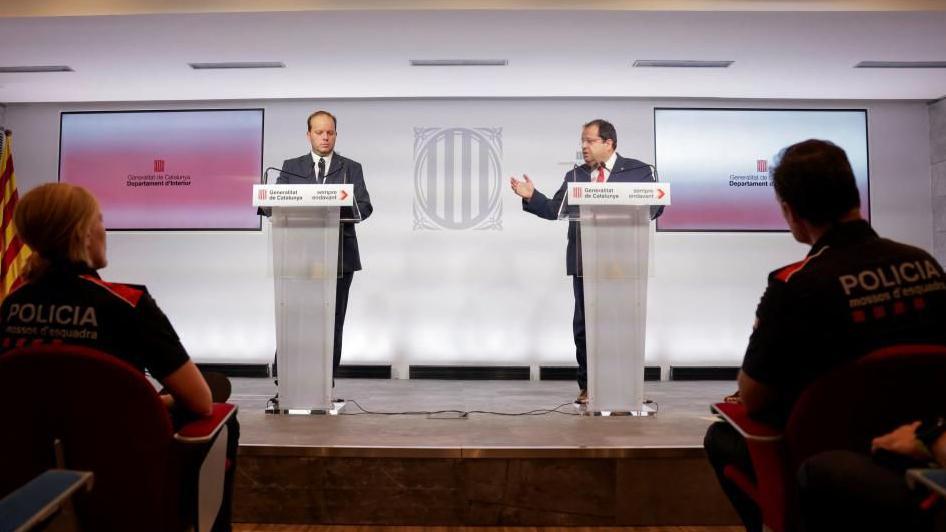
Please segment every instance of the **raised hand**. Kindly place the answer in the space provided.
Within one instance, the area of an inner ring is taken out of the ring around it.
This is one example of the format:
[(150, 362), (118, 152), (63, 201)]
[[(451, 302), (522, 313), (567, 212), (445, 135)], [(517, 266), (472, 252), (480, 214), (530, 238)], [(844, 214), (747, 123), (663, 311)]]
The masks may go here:
[(514, 176), (510, 178), (510, 184), (514, 193), (526, 200), (530, 200), (533, 194), (535, 189), (534, 185), (528, 175), (523, 174), (523, 181), (519, 181)]

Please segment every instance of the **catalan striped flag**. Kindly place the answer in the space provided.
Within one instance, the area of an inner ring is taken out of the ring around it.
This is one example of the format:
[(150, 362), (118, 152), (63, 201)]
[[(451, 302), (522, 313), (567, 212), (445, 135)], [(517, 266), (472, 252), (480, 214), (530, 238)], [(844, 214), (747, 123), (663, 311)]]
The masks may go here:
[(18, 200), (18, 194), (15, 179), (12, 152), (12, 131), (4, 130), (3, 135), (0, 139), (0, 191), (3, 195), (0, 199), (0, 212), (2, 212), (2, 225), (0, 225), (0, 258), (0, 300), (4, 297), (14, 288), (31, 252), (27, 246), (21, 242), (14, 230), (13, 221), (13, 213)]

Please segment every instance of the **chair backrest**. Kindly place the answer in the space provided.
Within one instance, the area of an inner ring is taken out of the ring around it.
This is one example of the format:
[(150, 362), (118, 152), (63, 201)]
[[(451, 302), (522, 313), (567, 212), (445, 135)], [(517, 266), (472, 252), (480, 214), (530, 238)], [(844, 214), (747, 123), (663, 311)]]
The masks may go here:
[(0, 497), (55, 464), (54, 441), (60, 441), (65, 467), (94, 472), (95, 482), (83, 519), (94, 530), (169, 530), (177, 528), (180, 482), (173, 446), (173, 432), (169, 415), (151, 384), (140, 371), (120, 359), (89, 348), (57, 344), (23, 347), (0, 356), (0, 425), (5, 433), (0, 442)]
[(898, 345), (877, 350), (853, 362), (837, 368), (816, 381), (803, 392), (794, 406), (785, 429), (785, 439), (793, 472), (806, 458), (823, 451), (841, 449), (869, 452), (872, 439), (901, 425), (926, 417), (943, 415), (946, 410), (946, 346), (926, 345)]

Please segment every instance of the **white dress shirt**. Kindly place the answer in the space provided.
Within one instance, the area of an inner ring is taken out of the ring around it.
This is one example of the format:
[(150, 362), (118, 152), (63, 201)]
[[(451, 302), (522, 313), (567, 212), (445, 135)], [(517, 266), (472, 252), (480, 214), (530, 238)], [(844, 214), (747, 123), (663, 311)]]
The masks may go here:
[(318, 179), (318, 162), (320, 158), (325, 160), (325, 175), (327, 176), (331, 166), (331, 162), (334, 152), (330, 153), (325, 156), (321, 156), (312, 151), (311, 154), (313, 160), (315, 175)]
[[(604, 164), (604, 182), (608, 181), (612, 170), (615, 164), (616, 164), (617, 154), (615, 151), (610, 157)], [(591, 169), (591, 181), (596, 183), (598, 176), (599, 172), (598, 167)]]

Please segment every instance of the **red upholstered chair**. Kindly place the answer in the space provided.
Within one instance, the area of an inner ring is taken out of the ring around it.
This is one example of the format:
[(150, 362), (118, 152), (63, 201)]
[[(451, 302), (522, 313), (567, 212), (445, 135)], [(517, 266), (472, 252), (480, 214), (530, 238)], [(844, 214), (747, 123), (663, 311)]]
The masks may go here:
[(229, 404), (215, 404), (212, 416), (190, 423), (175, 433), (168, 413), (150, 382), (136, 368), (117, 358), (91, 349), (60, 344), (24, 347), (0, 356), (0, 472), (0, 498), (49, 468), (61, 467), (94, 472), (94, 490), (79, 510), (81, 520), (89, 530), (152, 531), (209, 530), (220, 508), (226, 462), (226, 422), (237, 408)]
[(924, 417), (940, 416), (946, 409), (946, 347), (927, 345), (900, 345), (877, 350), (856, 361), (837, 368), (817, 380), (803, 392), (794, 406), (784, 429), (773, 427), (749, 418), (741, 404), (717, 403), (711, 408), (746, 438), (756, 479), (732, 464), (723, 472), (760, 506), (765, 526), (777, 532), (794, 529), (796, 525), (795, 486), (797, 469), (805, 459), (823, 451), (843, 449), (868, 453), (872, 439), (899, 426)]

